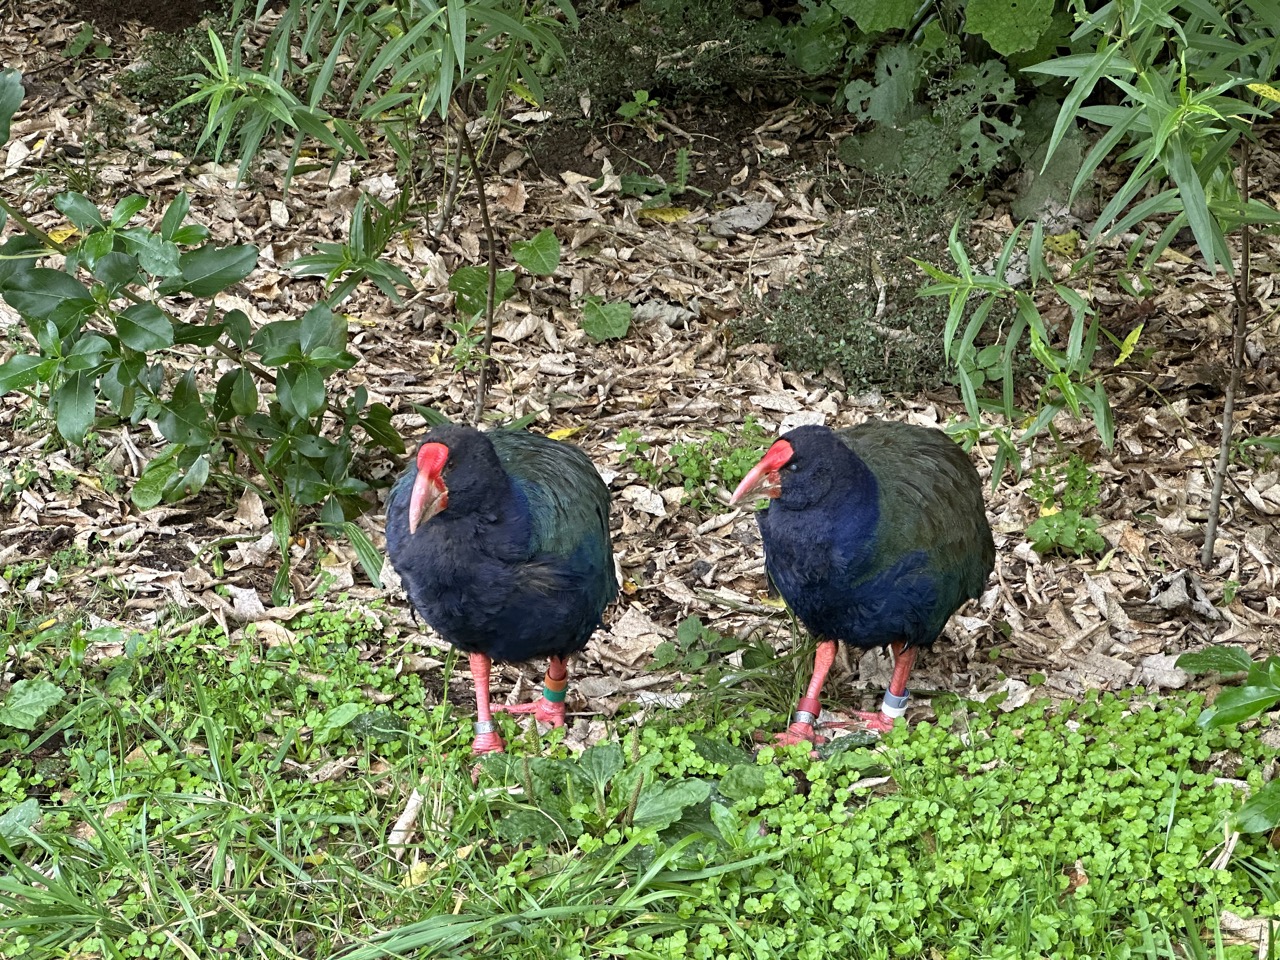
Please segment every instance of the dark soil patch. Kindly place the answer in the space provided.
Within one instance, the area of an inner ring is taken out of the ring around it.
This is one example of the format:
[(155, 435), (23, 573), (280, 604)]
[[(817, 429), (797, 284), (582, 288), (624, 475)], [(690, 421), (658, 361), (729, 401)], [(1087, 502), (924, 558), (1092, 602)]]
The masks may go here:
[(73, 0), (72, 4), (75, 15), (92, 22), (98, 30), (109, 30), (129, 22), (169, 33), (176, 33), (197, 24), (204, 15), (216, 11), (223, 4), (218, 0)]
[[(670, 185), (675, 180), (677, 151), (687, 148), (691, 165), (687, 186), (708, 193), (708, 203), (732, 185), (746, 187), (771, 156), (763, 147), (759, 130), (775, 114), (778, 104), (759, 99), (748, 102), (731, 93), (722, 98), (686, 105), (677, 110), (659, 110), (653, 122), (624, 121), (617, 117), (575, 120), (552, 120), (530, 144), (531, 156), (541, 173), (554, 180), (567, 170), (588, 176), (600, 176), (606, 158), (615, 173), (659, 178)], [(689, 192), (678, 199), (683, 204), (699, 203), (700, 194)], [(745, 178), (739, 176), (745, 167), (748, 172)]]

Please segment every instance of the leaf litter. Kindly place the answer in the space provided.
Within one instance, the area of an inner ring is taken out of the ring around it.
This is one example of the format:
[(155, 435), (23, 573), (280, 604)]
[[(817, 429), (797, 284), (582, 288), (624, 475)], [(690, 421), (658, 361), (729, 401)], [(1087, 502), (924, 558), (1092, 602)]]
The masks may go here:
[[(488, 176), (499, 250), (551, 227), (563, 243), (562, 261), (552, 278), (518, 281), (517, 297), (498, 309), (488, 416), (508, 420), (534, 414), (533, 430), (567, 432), (594, 460), (613, 492), (617, 558), (627, 589), (574, 669), (571, 745), (582, 749), (606, 733), (602, 722), (629, 701), (664, 710), (682, 674), (647, 670), (649, 656), (690, 615), (728, 637), (764, 632), (779, 649), (792, 643), (790, 619), (768, 596), (756, 526), (743, 510), (711, 514), (683, 502), (681, 486), (652, 486), (627, 460), (617, 434), (629, 428), (661, 451), (718, 430), (734, 436), (750, 414), (770, 433), (811, 421), (840, 426), (880, 416), (940, 427), (961, 410), (955, 394), (895, 398), (849, 387), (835, 370), (809, 374), (785, 370), (769, 345), (734, 345), (728, 327), (749, 294), (768, 295), (801, 274), (868, 209), (851, 207), (824, 141), (802, 136), (806, 107), (758, 109), (755, 131), (721, 149), (746, 161), (713, 210), (692, 208), (679, 218), (646, 216), (641, 199), (623, 195), (607, 144), (545, 175), (524, 161), (545, 118), (529, 113)], [(1213, 567), (1201, 571), (1198, 560), (1228, 364), (1230, 286), (1173, 248), (1156, 263), (1157, 290), (1143, 303), (1101, 283), (1093, 290), (1103, 323), (1123, 337), (1137, 310), (1146, 318), (1138, 359), (1113, 376), (1118, 445), (1108, 453), (1080, 423), (1059, 422), (1058, 449), (1080, 452), (1104, 481), (1097, 513), (1108, 549), (1101, 559), (1036, 554), (1023, 533), (1038, 511), (1026, 475), (987, 491), (998, 561), (988, 590), (953, 619), (946, 636), (917, 667), (919, 688), (977, 697), (1006, 693), (1011, 708), (1038, 691), (1073, 699), (1092, 689), (1184, 687), (1190, 679), (1172, 664), (1179, 652), (1234, 643), (1259, 656), (1279, 651), (1280, 462), (1261, 450), (1236, 458), (1229, 476)], [(8, 482), (0, 564), (44, 563), (32, 576), (0, 578), (0, 604), (27, 603), (49, 611), (88, 609), (103, 622), (143, 631), (161, 625), (171, 607), (218, 622), (235, 639), (251, 623), (271, 643), (290, 643), (289, 621), (300, 612), (343, 603), (385, 622), (388, 641), (367, 653), (409, 670), (438, 671), (445, 646), (413, 619), (391, 576), (384, 592), (362, 578), (351, 547), (306, 529), (292, 544), (294, 605), (270, 606), (274, 546), (264, 505), (251, 493), (230, 503), (213, 493), (140, 513), (128, 503), (128, 489), (162, 442), (147, 429), (108, 428), (98, 458), (57, 451), (23, 399), (0, 397), (0, 477)], [(153, 196), (150, 217), (183, 187), (192, 195), (192, 213), (221, 240), (253, 241), (263, 250), (259, 267), (222, 306), (243, 308), (256, 324), (299, 314), (324, 294), (317, 280), (291, 277), (287, 264), (318, 240), (340, 242), (361, 188), (388, 197), (397, 191), (389, 157), (297, 174), (287, 197), (277, 188), (286, 155), (263, 149), (257, 175), (237, 186), (234, 164), (196, 163), (154, 147), (151, 128), (97, 62), (59, 60), (26, 39), (59, 34), (65, 3), (24, 4), (16, 26), (0, 42), (7, 63), (41, 76), (16, 119), (0, 188), (24, 195), (38, 225), (53, 232), (63, 225), (50, 200), (58, 188), (34, 177), (60, 151), (84, 151), (101, 104), (135, 117), (127, 146), (102, 148), (93, 158), (95, 179), (112, 197), (137, 188)], [(402, 304), (362, 288), (346, 303), (351, 351), (360, 359), (345, 381), (396, 410), (395, 426), (410, 438), (424, 429), (413, 403), (465, 419), (474, 395), (473, 377), (452, 365), (450, 272), (484, 260), (480, 220), (465, 195), (443, 232), (397, 236), (389, 254), (417, 288)], [(1261, 236), (1255, 242), (1257, 320), (1250, 335), (1236, 416), (1240, 438), (1280, 434), (1280, 300), (1273, 271), (1280, 240)], [(842, 709), (885, 682), (888, 660), (872, 651), (833, 675), (831, 706)], [(579, 326), (588, 295), (633, 306), (631, 331), (621, 340), (595, 344)], [(1269, 130), (1257, 165), (1261, 190), (1280, 190), (1280, 132)], [(495, 694), (522, 695), (537, 683), (537, 664), (496, 670)], [(1012, 227), (998, 191), (972, 233), (997, 244)], [(70, 546), (92, 558), (69, 576), (54, 559)], [(987, 481), (996, 449), (979, 443), (972, 454)], [(121, 597), (104, 603), (94, 592), (105, 577), (119, 584)], [(380, 544), (381, 512), (375, 509), (358, 522)], [(138, 49), (135, 28), (120, 25), (116, 49)], [(13, 312), (0, 303), (0, 322), (15, 349)], [(913, 285), (908, 265), (888, 263), (885, 272)], [(0, 679), (4, 691), (23, 675), (16, 663)], [(383, 462), (372, 468), (386, 480), (399, 466)], [(94, 91), (75, 112), (82, 86)], [(923, 699), (910, 716), (929, 715)]]

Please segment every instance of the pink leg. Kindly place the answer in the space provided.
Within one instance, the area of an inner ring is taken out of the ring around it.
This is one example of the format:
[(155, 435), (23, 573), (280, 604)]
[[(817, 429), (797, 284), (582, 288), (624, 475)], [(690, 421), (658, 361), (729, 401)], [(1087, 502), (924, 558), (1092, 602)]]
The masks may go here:
[(475, 686), (477, 710), (476, 735), (472, 745), (472, 753), (476, 755), (505, 751), (505, 744), (495, 729), (491, 715), (489, 686), (491, 660), (481, 653), (471, 653), (468, 658)]
[(548, 724), (554, 727), (561, 727), (565, 725), (565, 706), (564, 699), (567, 686), (567, 665), (564, 658), (551, 656), (544, 680), (544, 687), (541, 696), (532, 703), (513, 705), (493, 704), (492, 710), (514, 714), (524, 714), (533, 713), (537, 722)]
[(820, 694), (835, 657), (837, 646), (835, 641), (828, 640), (820, 643), (816, 651), (813, 671), (806, 695), (798, 701), (795, 716), (788, 729), (773, 738), (776, 743), (787, 745), (805, 742), (812, 743), (822, 743), (824, 739), (815, 732), (813, 725), (821, 711)]
[(894, 668), (889, 687), (881, 710), (876, 712), (856, 711), (854, 715), (862, 721), (862, 725), (868, 732), (885, 733), (893, 728), (896, 718), (903, 715), (908, 695), (907, 682), (916, 657), (916, 649), (901, 643), (893, 643), (892, 648), (894, 655)]

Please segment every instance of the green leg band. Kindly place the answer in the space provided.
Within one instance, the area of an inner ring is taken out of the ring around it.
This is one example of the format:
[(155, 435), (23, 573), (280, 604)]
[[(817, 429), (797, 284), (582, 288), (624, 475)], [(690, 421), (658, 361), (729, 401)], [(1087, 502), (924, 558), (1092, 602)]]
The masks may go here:
[(566, 697), (567, 688), (556, 690), (552, 690), (544, 685), (543, 696), (547, 701), (554, 703), (560, 703), (564, 701)]

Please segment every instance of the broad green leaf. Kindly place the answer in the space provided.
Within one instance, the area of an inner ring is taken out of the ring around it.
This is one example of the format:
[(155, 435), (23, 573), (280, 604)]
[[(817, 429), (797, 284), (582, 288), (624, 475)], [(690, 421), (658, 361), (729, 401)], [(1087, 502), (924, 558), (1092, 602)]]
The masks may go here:
[(174, 444), (205, 443), (208, 438), (207, 424), (208, 414), (201, 401), (194, 369), (190, 369), (175, 385), (171, 396), (156, 419), (157, 426), (165, 439)]
[(39, 380), (42, 361), (41, 357), (19, 354), (0, 365), (0, 395), (32, 385)]
[(145, 353), (160, 350), (174, 344), (174, 333), (173, 324), (165, 313), (152, 303), (145, 302), (132, 305), (118, 315), (116, 319), (116, 329), (122, 343), (135, 350)]
[(512, 257), (522, 266), (531, 273), (538, 276), (548, 276), (554, 273), (559, 264), (561, 255), (561, 245), (553, 230), (548, 228), (539, 232), (531, 241), (513, 241), (512, 246)]
[(343, 530), (356, 552), (358, 560), (366, 574), (375, 587), (382, 588), (380, 576), (383, 565), (383, 557), (362, 528), (349, 521), (342, 523)]
[[(472, 316), (483, 313), (486, 307), (488, 276), (488, 268), (474, 265), (458, 268), (450, 278), (448, 288), (456, 294), (456, 307), (461, 314)], [(514, 294), (515, 276), (513, 272), (504, 270), (497, 273), (494, 300), (494, 308)]]
[(96, 204), (80, 193), (74, 192), (65, 192), (56, 196), (53, 201), (55, 208), (65, 216), (81, 231), (87, 233), (93, 230), (105, 228), (106, 224)]
[(92, 310), (96, 305), (88, 289), (76, 279), (61, 271), (47, 268), (33, 268), (13, 275), (3, 293), (4, 299), (26, 319), (48, 319), (61, 308), (78, 309), (84, 311)]
[(0, 725), (26, 730), (34, 730), (47, 712), (64, 698), (64, 693), (61, 688), (46, 680), (37, 678), (17, 680), (9, 690), (0, 709)]
[(161, 222), (160, 235), (165, 241), (173, 242), (178, 231), (190, 208), (189, 198), (184, 188), (172, 201), (166, 209)]
[(12, 118), (20, 106), (24, 96), (24, 89), (21, 82), (21, 72), (15, 69), (0, 70), (0, 146), (8, 142), (10, 135), (10, 126)]
[(1219, 694), (1212, 707), (1202, 713), (1198, 719), (1198, 725), (1209, 729), (1235, 724), (1264, 712), (1280, 700), (1280, 688), (1270, 685), (1234, 687), (1224, 690)]
[(912, 0), (832, 0), (832, 6), (843, 15), (853, 20), (862, 32), (873, 35), (891, 30), (904, 30), (911, 26), (914, 21), (920, 5)]
[(1192, 673), (1203, 673), (1212, 671), (1225, 674), (1249, 671), (1253, 664), (1249, 654), (1241, 647), (1218, 647), (1214, 646), (1180, 655), (1175, 663), (1177, 667)]
[(1280, 780), (1273, 780), (1267, 783), (1243, 805), (1236, 815), (1235, 819), (1238, 830), (1247, 833), (1259, 833), (1273, 831), (1280, 823)]
[(96, 413), (96, 389), (94, 378), (85, 371), (76, 371), (53, 392), (50, 401), (56, 412), (56, 422), (59, 434), (66, 440), (78, 446), (82, 444), (86, 434), (93, 423)]
[(123, 288), (137, 279), (139, 268), (138, 259), (128, 254), (116, 251), (97, 259), (93, 266), (92, 272), (95, 278), (102, 283), (113, 298)]
[(316, 725), (312, 733), (312, 740), (318, 744), (327, 742), (368, 709), (365, 704), (349, 702), (339, 705), (328, 711)]
[(381, 403), (374, 403), (369, 406), (365, 414), (359, 418), (358, 422), (373, 442), (397, 454), (403, 454), (405, 450), (404, 441), (392, 424), (390, 408)]
[(180, 258), (184, 289), (196, 297), (209, 298), (245, 278), (256, 266), (259, 254), (258, 248), (250, 243), (225, 247), (206, 246), (184, 254)]
[(604, 791), (624, 766), (624, 758), (621, 745), (617, 743), (596, 744), (582, 753), (578, 759), (579, 769), (597, 789)]
[(767, 786), (769, 779), (768, 769), (756, 765), (743, 763), (733, 767), (729, 771), (722, 779), (718, 787), (720, 793), (731, 800), (742, 800), (760, 796)]
[(599, 296), (587, 297), (583, 309), (582, 328), (593, 340), (600, 341), (623, 337), (630, 329), (632, 310), (630, 303), (604, 303)]
[(310, 358), (319, 348), (327, 347), (340, 352), (346, 345), (346, 321), (334, 314), (327, 304), (321, 303), (308, 310), (301, 320), (298, 344), (303, 357)]
[(147, 197), (139, 195), (130, 195), (119, 200), (113, 209), (111, 220), (111, 226), (118, 229), (126, 226), (130, 220), (145, 208), (149, 202)]
[(152, 276), (164, 278), (173, 278), (181, 275), (181, 252), (177, 244), (160, 236), (148, 233), (148, 235), (127, 239), (128, 247), (137, 257), (142, 269)]
[(314, 416), (324, 408), (326, 402), (324, 376), (312, 365), (291, 365), (283, 370), (277, 384), (278, 395), (281, 405), (298, 417), (308, 418)]
[(258, 406), (258, 391), (252, 375), (247, 369), (241, 368), (231, 372), (234, 378), (230, 390), (230, 404), (235, 413), (241, 416), (247, 416), (255, 412)]
[(141, 475), (135, 483), (131, 492), (131, 501), (141, 510), (148, 510), (160, 503), (164, 493), (179, 473), (177, 458), (184, 448), (182, 444), (171, 444), (159, 455), (148, 462)]
[(10, 808), (0, 815), (0, 838), (11, 844), (26, 837), (31, 829), (39, 821), (41, 813), (38, 800), (32, 797)]
[(1005, 56), (1034, 48), (1044, 33), (1052, 27), (1053, 0), (969, 0), (965, 7), (965, 31), (970, 34), (979, 34), (996, 52)]
[[(303, 361), (303, 356), (300, 344), (301, 334), (301, 320), (283, 320), (271, 322), (259, 328), (252, 338), (252, 348), (259, 353), (263, 366), (278, 366)], [(232, 320), (229, 313), (227, 320)]]
[(710, 785), (707, 781), (695, 779), (671, 780), (649, 784), (641, 791), (632, 822), (637, 827), (651, 827), (662, 830), (679, 820), (687, 808), (705, 801), (710, 793)]

